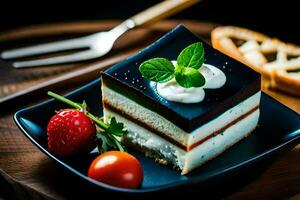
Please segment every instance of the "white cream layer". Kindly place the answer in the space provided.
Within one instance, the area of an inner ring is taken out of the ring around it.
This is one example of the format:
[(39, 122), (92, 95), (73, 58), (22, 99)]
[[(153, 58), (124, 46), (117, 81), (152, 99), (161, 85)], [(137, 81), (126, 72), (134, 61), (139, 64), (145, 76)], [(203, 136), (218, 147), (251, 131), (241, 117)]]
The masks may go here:
[(147, 149), (153, 151), (159, 152), (160, 155), (169, 163), (181, 169), (183, 175), (188, 173), (192, 170), (198, 167), (208, 161), (212, 159), (220, 154), (228, 148), (243, 138), (249, 135), (255, 128), (257, 124), (259, 117), (259, 109), (249, 115), (248, 116), (229, 127), (221, 133), (211, 138), (188, 152), (181, 149), (155, 134), (118, 114), (108, 110), (104, 108), (104, 114), (106, 121), (108, 116), (112, 116), (116, 117), (117, 121), (123, 122), (127, 126), (128, 130), (127, 138), (132, 144), (142, 146), (146, 151), (146, 156), (152, 155), (147, 153)]
[(114, 91), (102, 84), (102, 93), (103, 101), (107, 102), (112, 106), (123, 112), (144, 123), (169, 137), (186, 146), (190, 146), (195, 143), (210, 135), (215, 131), (221, 129), (231, 122), (248, 112), (259, 105), (260, 100), (261, 92), (257, 92), (257, 93), (238, 104), (204, 125), (196, 129), (190, 133), (183, 130), (168, 120), (157, 113), (142, 106), (122, 95)]

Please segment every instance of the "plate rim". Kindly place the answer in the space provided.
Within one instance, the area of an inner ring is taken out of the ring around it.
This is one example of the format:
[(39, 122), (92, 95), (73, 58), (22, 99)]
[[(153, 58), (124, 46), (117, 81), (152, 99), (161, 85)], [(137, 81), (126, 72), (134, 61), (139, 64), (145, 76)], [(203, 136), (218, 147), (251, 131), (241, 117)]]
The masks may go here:
[[(25, 112), (29, 112), (33, 109), (37, 109), (55, 101), (56, 100), (52, 98), (45, 101), (35, 105), (29, 107), (23, 108), (15, 112), (13, 118), (15, 122), (19, 129), (27, 138), (45, 154), (53, 160), (76, 175), (83, 179), (104, 189), (106, 189), (120, 192), (135, 193), (146, 193), (158, 191), (163, 190), (170, 188), (177, 188), (182, 186), (186, 186), (198, 183), (223, 174), (225, 173), (229, 173), (241, 167), (252, 164), (259, 160), (279, 151), (290, 144), (296, 142), (300, 137), (300, 129), (289, 133), (290, 134), (295, 134), (296, 136), (290, 139), (255, 156), (251, 158), (238, 163), (230, 167), (220, 170), (214, 170), (209, 173), (209, 175), (197, 177), (188, 181), (178, 181), (171, 183), (166, 184), (162, 186), (158, 186), (149, 188), (137, 189), (129, 189), (121, 188), (113, 186), (100, 182), (94, 180), (90, 178), (86, 175), (80, 172), (64, 162), (54, 155), (50, 153), (47, 149), (41, 146), (30, 134), (22, 124), (20, 119)], [(98, 78), (64, 95), (66, 97), (71, 96), (86, 89), (95, 84), (99, 84), (102, 78)], [(262, 91), (262, 97), (271, 99), (275, 101), (286, 108), (291, 112), (293, 112), (299, 115), (299, 114), (291, 109), (270, 96)]]

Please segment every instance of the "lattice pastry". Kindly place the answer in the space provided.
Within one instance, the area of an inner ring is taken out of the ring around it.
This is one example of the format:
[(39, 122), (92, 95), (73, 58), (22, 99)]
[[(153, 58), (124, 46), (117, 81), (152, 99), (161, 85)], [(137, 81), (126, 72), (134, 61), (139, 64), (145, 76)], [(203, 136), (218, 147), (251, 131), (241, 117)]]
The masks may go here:
[(256, 71), (260, 73), (269, 80), (267, 86), (276, 89), (295, 95), (300, 95), (300, 47), (292, 44), (285, 43), (275, 38), (271, 38), (263, 34), (246, 29), (236, 27), (226, 26), (224, 27), (219, 27), (213, 30), (211, 35), (213, 47), (249, 66)]

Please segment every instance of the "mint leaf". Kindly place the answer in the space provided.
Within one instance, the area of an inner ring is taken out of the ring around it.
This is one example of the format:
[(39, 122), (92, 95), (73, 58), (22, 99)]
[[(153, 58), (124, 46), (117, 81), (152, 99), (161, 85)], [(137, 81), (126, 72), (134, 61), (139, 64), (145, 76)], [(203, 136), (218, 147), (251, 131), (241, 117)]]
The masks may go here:
[(190, 45), (184, 49), (182, 50), (177, 59), (177, 65), (179, 65), (183, 67), (189, 67), (193, 68), (198, 69), (203, 65), (205, 53), (204, 50), (202, 43), (198, 42)]
[(164, 58), (154, 58), (144, 62), (140, 65), (139, 70), (144, 78), (148, 79), (152, 81), (161, 83), (166, 82), (174, 78), (174, 69), (175, 69), (171, 61), (168, 60)]
[(204, 85), (205, 83), (205, 79), (201, 73), (196, 69), (189, 67), (185, 67), (177, 66), (176, 69), (175, 78), (179, 85), (186, 88), (195, 87), (200, 87)]
[(192, 87), (202, 87), (205, 83), (205, 77), (197, 70), (203, 65), (204, 61), (205, 54), (203, 46), (201, 42), (197, 42), (190, 45), (182, 50), (177, 59), (177, 64), (175, 68), (172, 63), (172, 62), (164, 58), (155, 58), (148, 60), (144, 62), (140, 65), (139, 69), (144, 78), (148, 79), (152, 81), (161, 83), (166, 82), (170, 80), (175, 77), (176, 81), (183, 87), (187, 88)]

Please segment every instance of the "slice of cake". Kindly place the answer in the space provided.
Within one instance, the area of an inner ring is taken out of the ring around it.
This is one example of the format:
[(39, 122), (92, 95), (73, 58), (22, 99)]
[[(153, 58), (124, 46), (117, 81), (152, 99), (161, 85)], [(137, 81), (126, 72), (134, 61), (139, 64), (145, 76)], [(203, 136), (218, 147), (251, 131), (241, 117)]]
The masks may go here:
[[(136, 55), (102, 73), (102, 100), (104, 111), (104, 119), (108, 120), (112, 116), (127, 126), (128, 134), (122, 139), (125, 143), (145, 153), (145, 155), (154, 159), (161, 164), (168, 164), (180, 170), (182, 174), (186, 174), (220, 154), (234, 144), (251, 133), (257, 125), (259, 116), (260, 90), (260, 75), (242, 64), (220, 53), (204, 43), (205, 59), (201, 57), (203, 64), (196, 76), (202, 81), (201, 77), (206, 80), (201, 86), (186, 88), (190, 85), (182, 80), (183, 76), (177, 76), (162, 83), (154, 83), (141, 75), (139, 68), (142, 63), (149, 59), (157, 57), (164, 57), (173, 62), (177, 74), (180, 62), (177, 58), (179, 53), (192, 43), (196, 43), (201, 40), (182, 26), (178, 26), (155, 43)], [(193, 66), (185, 66), (189, 69), (180, 69), (184, 75), (183, 71), (194, 72)], [(173, 92), (172, 99), (167, 95), (161, 95), (162, 91)], [(194, 95), (192, 99), (190, 94)]]

